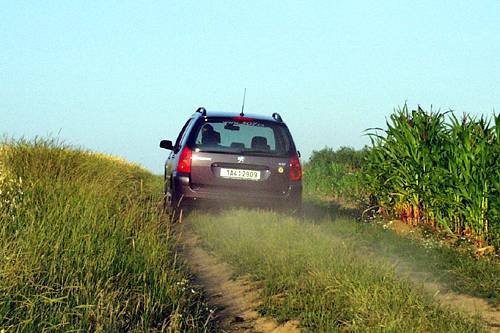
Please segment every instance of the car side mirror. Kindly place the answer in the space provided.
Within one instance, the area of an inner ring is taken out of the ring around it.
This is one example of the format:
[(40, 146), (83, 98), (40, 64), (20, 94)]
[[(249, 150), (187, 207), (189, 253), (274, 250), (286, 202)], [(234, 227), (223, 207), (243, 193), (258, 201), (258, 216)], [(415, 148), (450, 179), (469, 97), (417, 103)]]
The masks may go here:
[(301, 154), (300, 151), (297, 150), (297, 154), (299, 158), (301, 158)]
[(159, 146), (164, 149), (170, 150), (174, 150), (174, 148), (171, 141), (169, 140), (161, 140)]

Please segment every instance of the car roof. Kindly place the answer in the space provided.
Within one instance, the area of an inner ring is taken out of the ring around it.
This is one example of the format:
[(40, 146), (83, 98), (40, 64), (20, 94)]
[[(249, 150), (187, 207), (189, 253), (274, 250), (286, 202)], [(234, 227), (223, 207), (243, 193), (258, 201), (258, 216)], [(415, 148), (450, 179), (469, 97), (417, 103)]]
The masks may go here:
[[(205, 116), (208, 117), (222, 117), (227, 118), (238, 117), (242, 115), (238, 112), (216, 111), (206, 110)], [(266, 115), (250, 113), (244, 113), (244, 117), (252, 118), (258, 120), (262, 120), (274, 122), (279, 123), (283, 123), (282, 119), (281, 121), (276, 119), (271, 115)], [(203, 116), (204, 115), (200, 112), (195, 112), (194, 116), (199, 115)]]

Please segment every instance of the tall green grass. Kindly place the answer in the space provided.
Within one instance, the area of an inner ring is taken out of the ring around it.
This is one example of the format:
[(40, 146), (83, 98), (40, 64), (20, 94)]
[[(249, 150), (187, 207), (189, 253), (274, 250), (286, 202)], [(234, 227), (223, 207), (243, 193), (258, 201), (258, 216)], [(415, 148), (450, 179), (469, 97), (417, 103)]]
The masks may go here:
[(175, 252), (176, 241), (169, 226), (158, 212), (157, 203), (161, 194), (161, 181), (143, 169), (115, 158), (74, 149), (50, 140), (36, 140), (32, 142), (22, 140), (2, 143), (0, 153), (0, 328), (9, 331), (35, 332), (48, 331), (203, 331), (207, 326), (208, 311), (199, 292), (189, 289), (189, 280)]
[(382, 208), (413, 224), (426, 223), (459, 235), (474, 236), (480, 245), (485, 242), (500, 246), (500, 144), (500, 116), (496, 115), (491, 119), (483, 118), (475, 119), (465, 115), (461, 120), (452, 113), (432, 112), (428, 113), (421, 109), (410, 111), (406, 105), (401, 109), (396, 110), (387, 122), (387, 130), (370, 133), (373, 146), (367, 155), (367, 160), (364, 166), (364, 173), (367, 177), (366, 184), (369, 190), (376, 198)]
[[(262, 289), (263, 304), (259, 307), (261, 313), (272, 316), (282, 321), (298, 318), (302, 329), (306, 332), (325, 332), (344, 331), (363, 332), (374, 331), (407, 332), (477, 332), (482, 330), (476, 322), (460, 314), (437, 305), (409, 281), (399, 278), (392, 267), (346, 237), (339, 237), (310, 221), (305, 221), (269, 212), (235, 210), (216, 215), (197, 213), (189, 217), (194, 230), (200, 235), (203, 245), (234, 267), (238, 274), (249, 275)], [(351, 220), (342, 225), (353, 225)], [(332, 225), (330, 220), (324, 225)]]

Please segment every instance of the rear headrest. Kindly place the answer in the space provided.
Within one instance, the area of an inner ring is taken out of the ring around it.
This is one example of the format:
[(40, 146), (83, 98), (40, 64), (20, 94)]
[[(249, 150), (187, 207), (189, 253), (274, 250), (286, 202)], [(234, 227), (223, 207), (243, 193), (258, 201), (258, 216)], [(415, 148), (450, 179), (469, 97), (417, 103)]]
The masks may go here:
[(230, 146), (232, 148), (239, 148), (244, 149), (245, 147), (244, 143), (236, 142), (232, 142)]
[(251, 143), (251, 147), (254, 149), (260, 149), (269, 150), (270, 148), (267, 144), (267, 139), (264, 137), (259, 136), (255, 136), (254, 138), (253, 136)]
[(252, 138), (252, 142), (251, 143), (252, 147), (255, 146), (262, 146), (267, 145), (267, 139), (264, 137), (258, 136), (256, 136)]

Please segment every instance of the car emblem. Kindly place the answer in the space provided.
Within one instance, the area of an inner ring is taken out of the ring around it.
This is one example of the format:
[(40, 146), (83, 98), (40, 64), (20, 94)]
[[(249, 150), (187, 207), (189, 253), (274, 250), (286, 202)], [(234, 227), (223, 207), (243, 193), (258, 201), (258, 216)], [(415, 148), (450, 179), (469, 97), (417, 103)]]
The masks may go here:
[(238, 156), (237, 160), (239, 164), (240, 163), (243, 163), (245, 159), (245, 157), (243, 156)]

